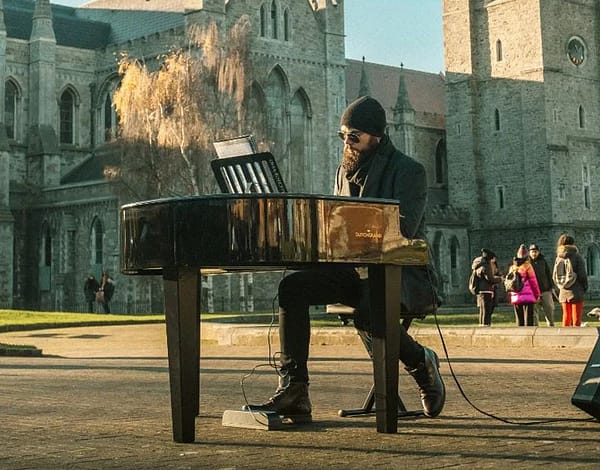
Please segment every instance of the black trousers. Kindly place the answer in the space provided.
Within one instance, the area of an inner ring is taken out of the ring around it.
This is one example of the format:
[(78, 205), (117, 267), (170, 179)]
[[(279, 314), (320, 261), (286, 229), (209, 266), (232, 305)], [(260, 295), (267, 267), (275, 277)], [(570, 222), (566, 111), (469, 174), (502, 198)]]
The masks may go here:
[[(309, 352), (310, 332), (309, 305), (324, 305), (339, 302), (358, 309), (355, 319), (355, 324), (358, 329), (369, 332), (370, 326), (370, 313), (367, 300), (366, 283), (361, 281), (355, 269), (349, 266), (335, 267), (326, 266), (307, 270), (294, 272), (285, 277), (279, 284), (279, 328), (281, 348), (281, 360), (282, 372), (288, 374), (292, 382), (308, 382), (309, 378), (307, 364)], [(424, 349), (401, 326), (399, 350), (400, 359), (408, 368), (415, 368), (424, 361)]]
[(534, 310), (535, 304), (532, 303), (528, 304), (515, 304), (514, 309), (516, 320), (517, 326), (534, 326)]

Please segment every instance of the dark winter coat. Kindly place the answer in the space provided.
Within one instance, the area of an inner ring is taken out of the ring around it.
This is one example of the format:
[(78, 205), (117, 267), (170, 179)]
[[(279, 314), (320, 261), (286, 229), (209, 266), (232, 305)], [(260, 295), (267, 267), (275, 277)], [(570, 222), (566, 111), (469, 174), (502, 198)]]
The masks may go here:
[[(421, 164), (396, 149), (388, 136), (384, 136), (375, 154), (370, 161), (370, 165), (359, 192), (358, 197), (367, 197), (393, 199), (398, 200), (402, 217), (400, 223), (401, 233), (408, 238), (425, 239), (424, 216), (427, 199), (427, 185), (425, 169)], [(350, 184), (345, 170), (340, 166), (337, 170), (334, 195), (351, 196)]]
[[(427, 185), (425, 169), (421, 164), (396, 149), (388, 136), (384, 136), (374, 154), (363, 167), (350, 177), (342, 166), (337, 168), (334, 195), (392, 199), (398, 201), (401, 215), (400, 228), (402, 235), (411, 239), (425, 239), (424, 213), (427, 201)], [(437, 277), (432, 267), (408, 266), (403, 269), (402, 288), (403, 307), (406, 311), (414, 314), (430, 312), (433, 304), (440, 305), (440, 300), (437, 294)], [(352, 185), (349, 179), (356, 183)]]
[[(567, 302), (574, 303), (584, 301), (584, 295), (588, 288), (588, 282), (585, 261), (579, 252), (577, 246), (573, 245), (560, 245), (557, 249), (557, 258), (569, 258), (574, 272), (577, 276), (575, 282), (569, 288), (559, 287), (559, 302), (563, 303)], [(553, 280), (558, 285), (556, 263), (553, 272)]]
[(534, 259), (529, 256), (529, 261), (533, 268), (534, 269), (538, 284), (541, 292), (551, 291), (553, 287), (552, 272), (550, 268), (543, 255), (541, 253)]
[(84, 293), (86, 300), (90, 301), (94, 301), (96, 296), (96, 292), (99, 290), (100, 286), (99, 282), (93, 277), (88, 277), (85, 282), (84, 287)]
[(105, 301), (108, 302), (111, 300), (114, 294), (115, 286), (114, 282), (111, 278), (107, 278), (105, 279), (104, 279), (101, 286), (101, 290), (103, 290), (104, 294)]
[(478, 290), (480, 294), (487, 293), (495, 295), (497, 283), (501, 283), (502, 279), (496, 266), (492, 264), (489, 260), (481, 256), (474, 258), (472, 263), (471, 270), (475, 270), (478, 278)]

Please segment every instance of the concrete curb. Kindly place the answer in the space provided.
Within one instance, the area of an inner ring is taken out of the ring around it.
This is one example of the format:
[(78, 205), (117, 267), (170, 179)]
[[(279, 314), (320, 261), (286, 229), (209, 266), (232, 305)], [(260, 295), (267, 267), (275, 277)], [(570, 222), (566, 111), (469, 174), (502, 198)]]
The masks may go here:
[[(526, 348), (541, 347), (564, 348), (593, 348), (598, 338), (600, 328), (592, 327), (569, 328), (527, 327), (508, 327), (504, 328), (486, 327), (443, 327), (441, 329), (445, 344), (452, 347), (473, 347), (488, 348), (505, 347)], [(201, 340), (208, 343), (229, 346), (263, 346), (269, 335), (273, 344), (280, 344), (277, 325), (271, 327), (262, 325), (238, 325), (201, 322)], [(320, 345), (348, 345), (361, 344), (353, 327), (323, 327), (311, 329), (311, 344)], [(441, 340), (437, 328), (414, 327), (410, 329), (411, 336), (421, 343), (436, 348), (441, 347)]]

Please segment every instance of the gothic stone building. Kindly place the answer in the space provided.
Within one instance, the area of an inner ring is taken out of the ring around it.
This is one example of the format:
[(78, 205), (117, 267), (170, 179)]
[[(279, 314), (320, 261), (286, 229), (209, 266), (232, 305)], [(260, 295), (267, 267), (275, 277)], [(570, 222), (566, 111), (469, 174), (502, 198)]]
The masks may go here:
[[(379, 99), (386, 107), (390, 134), (397, 146), (426, 165), (429, 181), (428, 234), (448, 302), (464, 302), (470, 259), (481, 246), (493, 247), (508, 262), (519, 242), (537, 241), (548, 254), (559, 231), (573, 229), (593, 273), (598, 271), (598, 210), (594, 211), (594, 195), (598, 193), (598, 99), (597, 30), (598, 2), (570, 2), (565, 13), (557, 0), (547, 12), (535, 1), (444, 1), (447, 76), (344, 59), (343, 0), (95, 0), (77, 9), (48, 4), (48, 0), (0, 0), (0, 122), (0, 250), (0, 307), (66, 310), (83, 308), (82, 287), (86, 275), (107, 270), (117, 279), (116, 311), (133, 312), (161, 311), (160, 281), (119, 275), (118, 207), (123, 203), (104, 176), (104, 168), (117, 164), (111, 144), (117, 125), (111, 99), (118, 82), (116, 59), (121, 51), (150, 60), (183, 43), (186, 27), (214, 20), (227, 28), (244, 14), (249, 16), (254, 29), (251, 54), (254, 77), (250, 93), (267, 115), (268, 135), (256, 137), (270, 142), (291, 191), (329, 194), (341, 147), (336, 135), (340, 115), (348, 101), (367, 93)], [(206, 278), (207, 308), (216, 310), (270, 308), (276, 281), (247, 276)], [(573, 62), (558, 64), (567, 54), (547, 53), (551, 38), (559, 43), (576, 38), (584, 45), (585, 59), (572, 70)], [(510, 19), (524, 21), (521, 9), (537, 4), (538, 30), (500, 27)], [(583, 125), (571, 131), (573, 95), (581, 105), (575, 115)], [(490, 63), (499, 46), (504, 55), (496, 65)], [(569, 25), (558, 21), (563, 13), (571, 15)], [(584, 199), (584, 207), (577, 206), (578, 195)]]
[(507, 264), (519, 243), (536, 242), (552, 263), (556, 240), (563, 231), (572, 234), (586, 262), (590, 281), (590, 295), (598, 296), (600, 284), (600, 1), (594, 0), (443, 0), (446, 76), (446, 130), (448, 167), (449, 205), (470, 212), (469, 238), (472, 256), (478, 247), (491, 247), (499, 256)]

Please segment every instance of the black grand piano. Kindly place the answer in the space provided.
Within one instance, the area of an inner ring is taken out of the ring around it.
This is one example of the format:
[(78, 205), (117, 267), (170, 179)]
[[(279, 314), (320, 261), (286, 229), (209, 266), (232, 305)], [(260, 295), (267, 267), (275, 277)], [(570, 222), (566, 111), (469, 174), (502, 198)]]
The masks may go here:
[(373, 313), (373, 354), (376, 418), (377, 432), (397, 433), (400, 306), (401, 265), (422, 265), (427, 263), (427, 246), (424, 240), (405, 239), (400, 232), (400, 210), (396, 201), (299, 194), (239, 194), (234, 195), (213, 195), (145, 201), (123, 206), (120, 213), (121, 231), (121, 272), (132, 275), (158, 274), (163, 276), (172, 411), (173, 437), (176, 442), (193, 442), (195, 438), (195, 417), (199, 414), (200, 352), (200, 275), (214, 272), (295, 269), (326, 263), (342, 263), (368, 267), (371, 309)]

